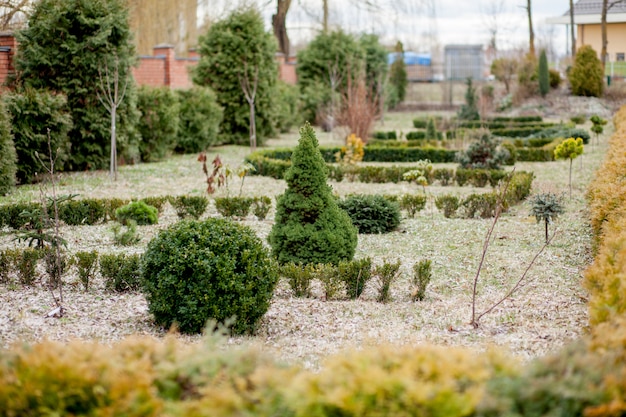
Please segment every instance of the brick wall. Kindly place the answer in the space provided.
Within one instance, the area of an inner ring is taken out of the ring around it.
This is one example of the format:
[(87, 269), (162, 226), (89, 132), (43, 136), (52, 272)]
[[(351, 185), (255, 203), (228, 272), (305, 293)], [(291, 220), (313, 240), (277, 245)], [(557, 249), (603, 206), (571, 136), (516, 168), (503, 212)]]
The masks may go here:
[(13, 61), (13, 57), (17, 48), (17, 41), (11, 33), (4, 32), (0, 32), (0, 91), (4, 90), (3, 84), (8, 76), (14, 72)]
[[(140, 56), (138, 60), (138, 66), (131, 70), (137, 85), (160, 86), (167, 86), (174, 89), (185, 89), (193, 86), (189, 70), (198, 63), (199, 58), (195, 51), (190, 51), (189, 58), (176, 58), (173, 45), (159, 45), (154, 47), (152, 56)], [(4, 83), (7, 77), (13, 70), (13, 55), (17, 47), (17, 42), (11, 33), (0, 33), (0, 84)], [(283, 54), (276, 54), (280, 79), (290, 84), (296, 84), (295, 61), (291, 58), (286, 59)]]

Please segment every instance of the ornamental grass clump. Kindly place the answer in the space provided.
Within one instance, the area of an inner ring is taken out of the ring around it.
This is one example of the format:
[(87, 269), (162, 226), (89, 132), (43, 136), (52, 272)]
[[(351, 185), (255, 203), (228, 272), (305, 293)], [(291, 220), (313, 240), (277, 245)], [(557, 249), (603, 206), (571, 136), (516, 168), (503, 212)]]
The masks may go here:
[(289, 262), (309, 264), (310, 263), (330, 263), (337, 264), (341, 261), (353, 259), (357, 243), (357, 231), (346, 212), (340, 209), (332, 193), (332, 189), (327, 183), (325, 162), (318, 148), (318, 142), (311, 126), (307, 123), (301, 128), (299, 143), (292, 155), (292, 164), (285, 175), (288, 188), (277, 200), (275, 223), (268, 238), (273, 254), (281, 264)]

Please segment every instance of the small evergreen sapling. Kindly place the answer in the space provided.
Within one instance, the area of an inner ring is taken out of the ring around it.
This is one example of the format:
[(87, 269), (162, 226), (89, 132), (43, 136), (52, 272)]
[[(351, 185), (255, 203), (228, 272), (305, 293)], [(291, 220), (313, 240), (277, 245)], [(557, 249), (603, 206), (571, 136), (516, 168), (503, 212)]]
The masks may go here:
[(357, 244), (357, 230), (352, 223), (347, 213), (340, 209), (332, 193), (332, 189), (326, 182), (326, 165), (318, 147), (318, 142), (311, 126), (307, 123), (301, 128), (299, 143), (292, 155), (292, 164), (285, 175), (288, 188), (277, 200), (275, 223), (268, 238), (273, 254), (281, 264), (289, 262), (309, 264), (310, 263), (330, 263), (337, 264), (343, 260), (352, 260)]
[(603, 133), (604, 129), (604, 127), (603, 126), (607, 124), (607, 120), (604, 119), (597, 115), (593, 115), (590, 119), (593, 125), (590, 129), (594, 134), (595, 132), (596, 140), (596, 141), (599, 145), (599, 135)]
[(570, 159), (569, 174), (569, 195), (571, 200), (572, 190), (572, 183), (571, 179), (572, 169), (572, 163), (574, 159), (583, 154), (584, 149), (583, 140), (582, 138), (568, 138), (556, 147), (554, 154), (556, 159)]
[(473, 86), (471, 77), (468, 77), (466, 82), (467, 86), (465, 97), (465, 104), (462, 105), (457, 115), (458, 119), (463, 120), (480, 120), (480, 115), (478, 109), (476, 92)]
[(543, 49), (540, 55), (538, 67), (538, 72), (539, 90), (542, 97), (546, 96), (550, 89), (550, 80), (548, 64), (545, 49)]
[(531, 213), (536, 219), (538, 223), (543, 221), (545, 225), (545, 236), (546, 244), (550, 243), (549, 242), (548, 225), (561, 214), (562, 214), (564, 210), (559, 197), (552, 193), (542, 193), (534, 196), (531, 202), (532, 206)]

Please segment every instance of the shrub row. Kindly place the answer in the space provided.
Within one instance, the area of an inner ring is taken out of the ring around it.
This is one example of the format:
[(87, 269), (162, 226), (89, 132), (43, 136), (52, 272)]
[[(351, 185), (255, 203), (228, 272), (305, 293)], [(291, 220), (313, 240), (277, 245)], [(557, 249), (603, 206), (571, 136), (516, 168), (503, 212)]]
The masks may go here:
[[(407, 140), (421, 140), (426, 139), (426, 136), (427, 132), (422, 130), (418, 131), (413, 131), (407, 132), (406, 137)], [(443, 140), (444, 138), (444, 133), (440, 131), (437, 131), (436, 134), (437, 136), (437, 140)]]
[(384, 140), (396, 140), (397, 138), (397, 134), (395, 130), (393, 131), (376, 131), (372, 133), (372, 137), (373, 139)]
[[(91, 287), (98, 271), (104, 282), (104, 286), (108, 290), (119, 292), (134, 291), (140, 289), (140, 256), (135, 254), (100, 254), (96, 251), (78, 251), (63, 263), (68, 267), (75, 267), (81, 284), (86, 292)], [(39, 264), (45, 262), (46, 249), (24, 248), (26, 249), (7, 249), (0, 251), (0, 283), (7, 284), (14, 282), (24, 285), (33, 285), (40, 277), (37, 266)], [(64, 268), (62, 276), (69, 272), (69, 268)]]
[(224, 217), (233, 217), (244, 218), (251, 212), (260, 220), (265, 219), (271, 207), (271, 199), (265, 195), (261, 197), (231, 197), (215, 198), (215, 203), (217, 211)]
[[(209, 200), (203, 196), (156, 196), (134, 201), (115, 198), (105, 199), (96, 199), (90, 198), (64, 201), (59, 204), (59, 219), (67, 225), (92, 225), (111, 220), (118, 220), (124, 224), (128, 220), (135, 220), (139, 225), (156, 223), (158, 212), (162, 209), (164, 202), (169, 202), (175, 209), (179, 218), (191, 217), (199, 218), (206, 210)], [(0, 227), (6, 226), (16, 230), (24, 227), (30, 220), (30, 216), (23, 216), (25, 212), (41, 211), (41, 204), (33, 202), (0, 205)], [(51, 208), (48, 208), (48, 213), (52, 213)]]

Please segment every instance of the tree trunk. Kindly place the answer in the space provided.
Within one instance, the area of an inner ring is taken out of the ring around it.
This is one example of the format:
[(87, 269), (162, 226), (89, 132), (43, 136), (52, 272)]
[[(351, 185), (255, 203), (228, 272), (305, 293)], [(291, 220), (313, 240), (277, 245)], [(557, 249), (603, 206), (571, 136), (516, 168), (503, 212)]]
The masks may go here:
[(604, 71), (606, 62), (607, 48), (608, 43), (607, 34), (607, 14), (609, 6), (608, 4), (608, 0), (602, 0), (601, 24), (601, 32), (602, 40), (601, 57), (602, 67)]
[(328, 33), (328, 25), (329, 9), (328, 0), (323, 0), (323, 31), (324, 33)]
[(531, 0), (527, 0), (527, 7), (526, 5), (527, 10), (529, 25), (529, 55), (533, 56), (534, 58), (535, 54), (534, 35), (534, 33), (532, 19)]
[(547, 218), (544, 219), (545, 227), (545, 239), (547, 245), (549, 242), (549, 238), (548, 229), (549, 219)]
[(572, 193), (572, 179), (571, 181), (572, 173), (572, 167), (573, 159), (570, 158), (569, 176), (569, 189), (570, 199), (571, 201)]
[(277, 0), (277, 5), (276, 14), (272, 15), (272, 23), (274, 34), (278, 42), (280, 51), (287, 56), (289, 55), (290, 45), (286, 27), (286, 17), (292, 0)]
[(250, 145), (253, 152), (254, 150), (255, 152), (257, 143), (256, 136), (255, 110), (255, 104), (253, 100), (249, 105), (250, 109)]
[(115, 182), (117, 179), (117, 162), (116, 139), (116, 112), (117, 106), (111, 106), (111, 136), (110, 173), (111, 177), (113, 177)]
[(571, 41), (571, 54), (572, 58), (575, 57), (576, 51), (575, 29), (574, 28), (574, 5), (573, 0), (569, 0), (570, 8), (570, 19)]

